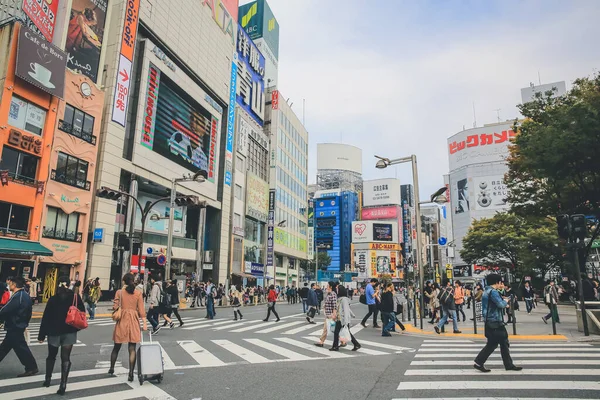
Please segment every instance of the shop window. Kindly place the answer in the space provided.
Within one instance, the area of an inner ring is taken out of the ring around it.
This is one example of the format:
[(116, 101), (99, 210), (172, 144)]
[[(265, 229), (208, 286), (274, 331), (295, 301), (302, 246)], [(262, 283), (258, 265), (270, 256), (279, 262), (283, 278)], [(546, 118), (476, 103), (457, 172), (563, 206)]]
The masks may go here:
[(47, 111), (17, 96), (12, 96), (9, 113), (8, 123), (14, 127), (24, 130), (37, 135), (42, 135), (44, 125)]
[(48, 211), (46, 220), (46, 224), (43, 229), (42, 237), (70, 241), (81, 242), (82, 238), (82, 233), (78, 231), (79, 218), (80, 214), (75, 212), (68, 214), (65, 213), (60, 209), (52, 207), (48, 207)]
[(89, 166), (88, 162), (67, 154), (60, 152), (59, 151), (57, 165), (56, 169), (51, 171), (51, 179), (72, 186), (87, 190), (90, 190), (91, 183), (87, 180), (88, 166)]
[(0, 202), (0, 235), (2, 236), (15, 237), (25, 239), (29, 239), (29, 233), (28, 231), (31, 208), (9, 203)]
[(68, 104), (65, 107), (65, 112), (62, 120), (59, 120), (58, 128), (63, 131), (94, 145), (96, 144), (96, 136), (93, 135), (93, 130), (95, 118)]
[(2, 155), (0, 164), (2, 170), (8, 170), (8, 174), (10, 179), (17, 182), (29, 185), (36, 185), (36, 179), (38, 161), (37, 157), (24, 152), (19, 151), (7, 146), (3, 146)]

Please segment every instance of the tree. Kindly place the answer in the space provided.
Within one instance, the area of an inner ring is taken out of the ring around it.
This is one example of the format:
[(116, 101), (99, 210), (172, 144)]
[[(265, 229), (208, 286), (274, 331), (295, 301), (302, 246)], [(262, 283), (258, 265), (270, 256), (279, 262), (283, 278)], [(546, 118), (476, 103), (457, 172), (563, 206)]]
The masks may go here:
[(524, 216), (554, 217), (560, 214), (582, 214), (595, 217), (596, 222), (590, 227), (590, 240), (587, 251), (599, 232), (597, 228), (600, 220), (600, 73), (595, 76), (576, 80), (572, 89), (565, 95), (552, 98), (552, 92), (538, 93), (533, 101), (517, 106), (525, 119), (520, 125), (515, 124), (516, 136), (508, 159), (509, 171), (506, 176), (506, 183), (509, 190), (508, 201), (511, 205), (511, 210), (517, 214)]
[(522, 276), (530, 274), (544, 277), (549, 271), (556, 270), (563, 262), (563, 248), (559, 244), (555, 225), (547, 219), (538, 217), (523, 217), (507, 212), (501, 212), (490, 218), (486, 218), (474, 221), (463, 241), (463, 249), (460, 253), (463, 260), (468, 263), (491, 267), (512, 268)]
[(327, 252), (317, 252), (318, 265), (321, 270), (326, 270), (328, 266), (330, 266), (332, 261), (330, 256), (329, 256)]

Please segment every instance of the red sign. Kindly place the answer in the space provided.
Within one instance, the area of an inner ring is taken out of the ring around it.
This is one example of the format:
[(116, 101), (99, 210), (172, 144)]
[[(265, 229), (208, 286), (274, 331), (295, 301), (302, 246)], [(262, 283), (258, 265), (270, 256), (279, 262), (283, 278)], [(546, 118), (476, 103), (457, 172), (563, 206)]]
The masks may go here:
[(466, 140), (461, 141), (457, 142), (455, 141), (449, 144), (449, 150), (450, 154), (454, 154), (468, 148), (498, 144), (506, 142), (510, 139), (514, 138), (516, 134), (511, 130), (503, 131), (500, 133), (485, 134), (487, 133), (471, 135), (467, 136)]
[(279, 94), (278, 90), (276, 90), (272, 92), (272, 109), (276, 110), (277, 108), (278, 110), (279, 98)]
[(48, 41), (52, 41), (55, 25), (56, 16), (59, 0), (24, 0), (23, 5), (23, 10)]
[(396, 219), (401, 216), (400, 211), (400, 206), (383, 206), (385, 207), (366, 208), (362, 208), (361, 215), (361, 220), (366, 220), (389, 219)]
[[(134, 273), (138, 273), (139, 257), (138, 255), (132, 255), (131, 257), (131, 261), (130, 272)], [(141, 269), (140, 273), (145, 273), (146, 256), (143, 255), (141, 261)]]

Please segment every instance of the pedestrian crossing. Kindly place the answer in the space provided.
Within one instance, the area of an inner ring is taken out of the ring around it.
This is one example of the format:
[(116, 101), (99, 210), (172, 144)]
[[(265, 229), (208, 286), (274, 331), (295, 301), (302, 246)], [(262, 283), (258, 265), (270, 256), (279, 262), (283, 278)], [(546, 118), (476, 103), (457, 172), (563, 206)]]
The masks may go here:
[[(47, 346), (47, 340), (43, 343), (39, 343), (38, 338), (39, 331), (40, 327), (40, 322), (30, 323), (27, 329), (29, 336), (29, 341), (28, 346)], [(1, 343), (6, 335), (6, 330), (0, 330), (0, 341)], [(86, 345), (79, 340), (79, 338), (74, 346), (84, 346)]]
[(464, 340), (425, 340), (421, 345), (399, 383), (395, 400), (425, 399), (470, 400), (505, 400), (517, 398), (523, 400), (600, 398), (600, 383), (597, 378), (600, 374), (600, 347), (587, 343), (510, 343), (510, 353), (515, 365), (524, 367), (522, 371), (505, 371), (498, 348), (484, 365), (493, 371), (486, 373), (473, 369), (474, 359), (486, 343)]

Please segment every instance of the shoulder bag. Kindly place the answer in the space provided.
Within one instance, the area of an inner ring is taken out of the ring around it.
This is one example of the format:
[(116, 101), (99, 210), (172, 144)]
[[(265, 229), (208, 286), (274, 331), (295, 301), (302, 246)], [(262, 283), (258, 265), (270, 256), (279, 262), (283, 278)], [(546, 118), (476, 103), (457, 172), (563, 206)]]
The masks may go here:
[(75, 292), (73, 301), (72, 306), (69, 307), (66, 318), (65, 323), (79, 330), (86, 329), (88, 326), (88, 324), (85, 311), (80, 311), (77, 306), (78, 300), (77, 301), (78, 296)]
[(502, 322), (496, 321), (488, 321), (489, 312), (490, 306), (490, 302), (492, 301), (491, 296), (492, 291), (491, 290), (488, 296), (488, 301), (486, 315), (484, 323), (485, 329), (484, 333), (486, 338), (490, 339), (490, 338), (494, 337), (498, 340), (503, 340), (508, 338), (508, 334), (504, 326), (506, 325)]
[(120, 321), (120, 320), (122, 316), (121, 301), (122, 292), (123, 291), (119, 290), (116, 295), (115, 298), (115, 303), (117, 303), (118, 301), (117, 308), (113, 310), (112, 315), (112, 320), (116, 322)]

